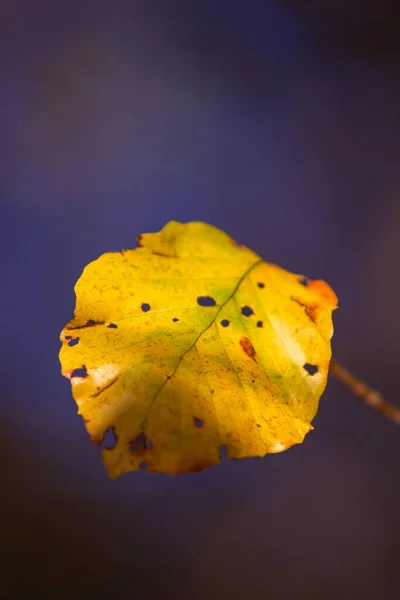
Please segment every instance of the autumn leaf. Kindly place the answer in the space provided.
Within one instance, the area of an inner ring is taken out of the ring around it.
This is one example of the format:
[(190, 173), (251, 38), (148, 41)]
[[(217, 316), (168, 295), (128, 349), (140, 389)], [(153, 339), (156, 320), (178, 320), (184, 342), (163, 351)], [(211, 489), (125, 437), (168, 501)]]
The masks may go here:
[(311, 422), (317, 411), (319, 399), (325, 388), (331, 354), (330, 341), (333, 331), (331, 314), (337, 303), (336, 295), (326, 283), (290, 273), (265, 261), (248, 248), (236, 244), (227, 234), (205, 223), (195, 222), (184, 224), (172, 221), (157, 233), (139, 236), (139, 248), (104, 255), (87, 266), (76, 285), (76, 309), (73, 318), (61, 333), (62, 346), (60, 356), (63, 374), (71, 380), (73, 395), (93, 442), (102, 446), (103, 461), (112, 479), (130, 470), (146, 468), (150, 471), (174, 474), (198, 471), (220, 462), (222, 456), (241, 458), (279, 452), (301, 442), (312, 427)]

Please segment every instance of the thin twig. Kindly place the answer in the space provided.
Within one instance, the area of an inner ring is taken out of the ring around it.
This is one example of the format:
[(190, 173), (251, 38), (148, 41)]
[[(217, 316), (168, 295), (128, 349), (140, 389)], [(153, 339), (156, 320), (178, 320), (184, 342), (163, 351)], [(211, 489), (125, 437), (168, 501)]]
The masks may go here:
[(370, 407), (384, 415), (398, 425), (400, 425), (400, 409), (385, 400), (380, 393), (372, 389), (363, 381), (353, 375), (335, 359), (332, 359), (330, 365), (330, 369), (329, 373), (350, 389), (354, 394), (365, 402)]

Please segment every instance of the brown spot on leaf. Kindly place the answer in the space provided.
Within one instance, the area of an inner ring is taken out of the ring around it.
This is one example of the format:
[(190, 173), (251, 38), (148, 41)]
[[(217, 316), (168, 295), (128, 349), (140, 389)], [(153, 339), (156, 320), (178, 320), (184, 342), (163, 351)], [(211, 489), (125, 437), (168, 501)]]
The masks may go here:
[(104, 437), (103, 434), (96, 433), (92, 435), (91, 438), (92, 443), (96, 445), (100, 445), (102, 442)]
[(157, 251), (152, 251), (152, 254), (157, 256), (171, 258), (178, 258), (180, 257), (176, 254), (169, 254)]
[(206, 469), (212, 466), (214, 463), (210, 461), (202, 461), (198, 459), (188, 465), (187, 472), (192, 473), (196, 473)]
[(98, 396), (113, 385), (113, 384), (117, 382), (119, 378), (119, 375), (117, 375), (104, 386), (103, 388), (99, 387), (95, 388), (98, 390), (90, 397), (93, 398), (94, 398)]
[(306, 315), (315, 323), (318, 317), (318, 313), (320, 306), (316, 303), (305, 303), (299, 299), (295, 297), (291, 296), (291, 299), (304, 308)]
[(306, 315), (315, 323), (317, 319), (319, 306), (315, 305), (311, 306), (306, 305), (304, 306)]
[(95, 321), (91, 319), (89, 320), (88, 320), (86, 324), (78, 326), (75, 326), (73, 327), (69, 325), (64, 329), (68, 330), (75, 330), (89, 328), (94, 326), (103, 325), (106, 323), (103, 321)]
[(250, 340), (250, 339), (245, 336), (241, 338), (240, 343), (241, 346), (243, 350), (247, 355), (250, 359), (251, 358), (257, 362), (256, 353), (254, 348)]

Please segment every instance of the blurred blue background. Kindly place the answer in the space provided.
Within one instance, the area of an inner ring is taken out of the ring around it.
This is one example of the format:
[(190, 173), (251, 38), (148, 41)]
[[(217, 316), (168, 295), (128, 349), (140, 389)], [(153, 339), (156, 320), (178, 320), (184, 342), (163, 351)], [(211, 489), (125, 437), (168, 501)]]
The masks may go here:
[(59, 332), (73, 314), (73, 287), (84, 266), (104, 252), (134, 246), (136, 234), (159, 230), (168, 220), (204, 220), (221, 228), (268, 259), (292, 271), (327, 280), (339, 295), (340, 310), (335, 313), (334, 354), (393, 401), (399, 401), (400, 187), (400, 24), (395, 1), (314, 1), (192, 2), (3, 0), (0, 6), (1, 232), (0, 242), (2, 335), (0, 376), (2, 437), (1, 536), (4, 546), (0, 594), (3, 598), (86, 598), (284, 599), (399, 599), (398, 569), (400, 548), (400, 430), (366, 408), (335, 381), (330, 382), (311, 432), (304, 444), (282, 454), (243, 461), (227, 461), (203, 473), (174, 478), (139, 472), (109, 482), (97, 449), (90, 442), (58, 363)]

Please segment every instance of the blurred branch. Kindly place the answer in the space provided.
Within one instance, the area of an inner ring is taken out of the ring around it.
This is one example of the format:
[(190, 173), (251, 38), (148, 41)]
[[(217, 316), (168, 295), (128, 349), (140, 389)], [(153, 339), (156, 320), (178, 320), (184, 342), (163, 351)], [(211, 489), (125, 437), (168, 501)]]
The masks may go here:
[(385, 400), (380, 393), (372, 389), (364, 382), (350, 373), (349, 371), (333, 358), (332, 358), (329, 372), (331, 376), (335, 377), (348, 388), (358, 397), (364, 401), (367, 405), (388, 418), (398, 425), (400, 425), (400, 409)]

